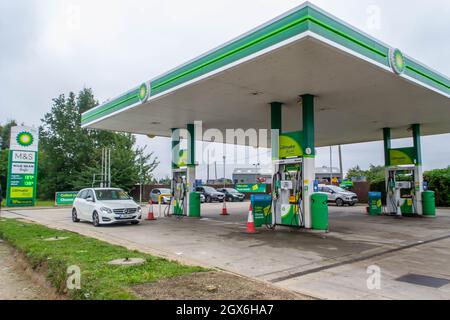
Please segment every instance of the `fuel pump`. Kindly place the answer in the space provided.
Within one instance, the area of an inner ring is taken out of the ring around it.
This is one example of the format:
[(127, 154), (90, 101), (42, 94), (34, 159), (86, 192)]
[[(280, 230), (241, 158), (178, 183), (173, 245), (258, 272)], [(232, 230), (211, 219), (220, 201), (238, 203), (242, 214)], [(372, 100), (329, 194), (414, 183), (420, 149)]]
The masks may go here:
[(419, 190), (418, 185), (418, 180), (416, 176), (416, 166), (406, 166), (386, 167), (386, 214), (400, 217), (403, 215), (412, 215), (419, 214), (417, 200)]
[(171, 214), (180, 216), (187, 215), (187, 178), (187, 174), (186, 169), (180, 168), (182, 169), (177, 169), (173, 170), (172, 175), (171, 187), (172, 199), (171, 203), (173, 208), (172, 208)]
[(279, 225), (295, 227), (304, 227), (303, 202), (303, 158), (293, 158), (289, 159), (278, 160), (274, 162), (274, 171), (275, 173), (272, 179), (272, 226)]

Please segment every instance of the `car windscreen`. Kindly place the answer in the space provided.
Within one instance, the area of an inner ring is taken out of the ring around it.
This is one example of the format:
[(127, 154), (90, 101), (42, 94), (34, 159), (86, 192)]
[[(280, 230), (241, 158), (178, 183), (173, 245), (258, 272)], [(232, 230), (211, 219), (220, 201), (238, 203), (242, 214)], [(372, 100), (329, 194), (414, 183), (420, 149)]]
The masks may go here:
[(163, 194), (171, 194), (171, 190), (169, 189), (159, 189), (162, 195)]
[(122, 190), (118, 190), (107, 189), (103, 190), (95, 190), (97, 200), (127, 200), (131, 199), (127, 193)]
[(236, 189), (232, 188), (226, 188), (225, 190), (229, 193), (239, 193)]
[(209, 193), (217, 192), (217, 190), (212, 187), (208, 187), (206, 186), (204, 187), (203, 187), (206, 192), (211, 192)]

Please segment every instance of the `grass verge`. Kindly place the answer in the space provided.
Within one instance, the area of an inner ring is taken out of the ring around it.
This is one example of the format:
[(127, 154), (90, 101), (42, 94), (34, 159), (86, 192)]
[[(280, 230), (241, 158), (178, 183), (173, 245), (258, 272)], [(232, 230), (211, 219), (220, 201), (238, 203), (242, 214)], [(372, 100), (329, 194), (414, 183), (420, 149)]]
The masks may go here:
[[(53, 200), (36, 200), (35, 206), (33, 207), (55, 207), (55, 201)], [(2, 208), (6, 208), (6, 198), (4, 198), (1, 206)], [(16, 208), (34, 208), (32, 207), (12, 207), (13, 209)], [(60, 206), (63, 207), (67, 207), (65, 204), (64, 206)]]
[[(137, 299), (136, 295), (128, 288), (135, 285), (206, 270), (202, 267), (188, 266), (172, 261), (131, 250), (71, 232), (52, 229), (43, 226), (12, 219), (0, 219), (0, 237), (26, 256), (33, 269), (41, 269), (46, 270), (47, 278), (59, 293), (67, 293), (70, 299)], [(81, 290), (66, 290), (67, 268), (74, 265), (78, 266), (81, 271)], [(145, 263), (138, 266), (114, 266), (107, 264), (110, 260), (125, 258), (145, 258)], [(58, 241), (44, 241), (55, 236), (60, 238), (67, 237), (67, 239)]]

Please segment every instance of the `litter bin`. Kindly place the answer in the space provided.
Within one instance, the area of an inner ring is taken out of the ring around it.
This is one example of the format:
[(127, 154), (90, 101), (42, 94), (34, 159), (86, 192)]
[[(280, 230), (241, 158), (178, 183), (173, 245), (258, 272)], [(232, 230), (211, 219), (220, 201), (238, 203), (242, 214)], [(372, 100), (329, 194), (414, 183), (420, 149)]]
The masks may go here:
[(422, 192), (422, 197), (423, 215), (426, 216), (434, 216), (436, 215), (435, 198), (435, 192), (433, 191), (426, 191)]
[(200, 193), (196, 192), (190, 192), (189, 195), (189, 217), (200, 217)]
[(409, 196), (407, 197), (403, 197), (401, 200), (402, 202), (400, 206), (401, 212), (403, 216), (412, 216), (414, 213), (414, 207), (413, 198)]
[(271, 210), (272, 206), (272, 196), (269, 194), (253, 194), (250, 198), (251, 202), (254, 221), (255, 227), (260, 227), (263, 225), (272, 224), (272, 214)]
[(368, 193), (369, 205), (369, 214), (373, 216), (382, 214), (382, 207), (381, 196), (381, 192), (370, 192)]
[(311, 205), (312, 227), (315, 230), (329, 230), (328, 223), (328, 198), (327, 194), (323, 193), (313, 193), (311, 196)]

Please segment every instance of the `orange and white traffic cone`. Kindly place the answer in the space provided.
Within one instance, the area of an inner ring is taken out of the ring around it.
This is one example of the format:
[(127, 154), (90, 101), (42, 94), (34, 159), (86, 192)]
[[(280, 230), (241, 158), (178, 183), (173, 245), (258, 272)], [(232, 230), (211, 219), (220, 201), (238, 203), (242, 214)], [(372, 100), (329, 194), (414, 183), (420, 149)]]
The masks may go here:
[(253, 214), (252, 209), (252, 205), (250, 202), (248, 217), (246, 228), (246, 233), (251, 234), (256, 233), (256, 231), (255, 227)]
[(149, 207), (147, 219), (145, 220), (156, 220), (155, 216), (154, 218), (153, 208), (153, 204), (151, 198), (149, 202)]
[(226, 204), (225, 198), (223, 201), (223, 206), (221, 215), (225, 216), (228, 215)]

